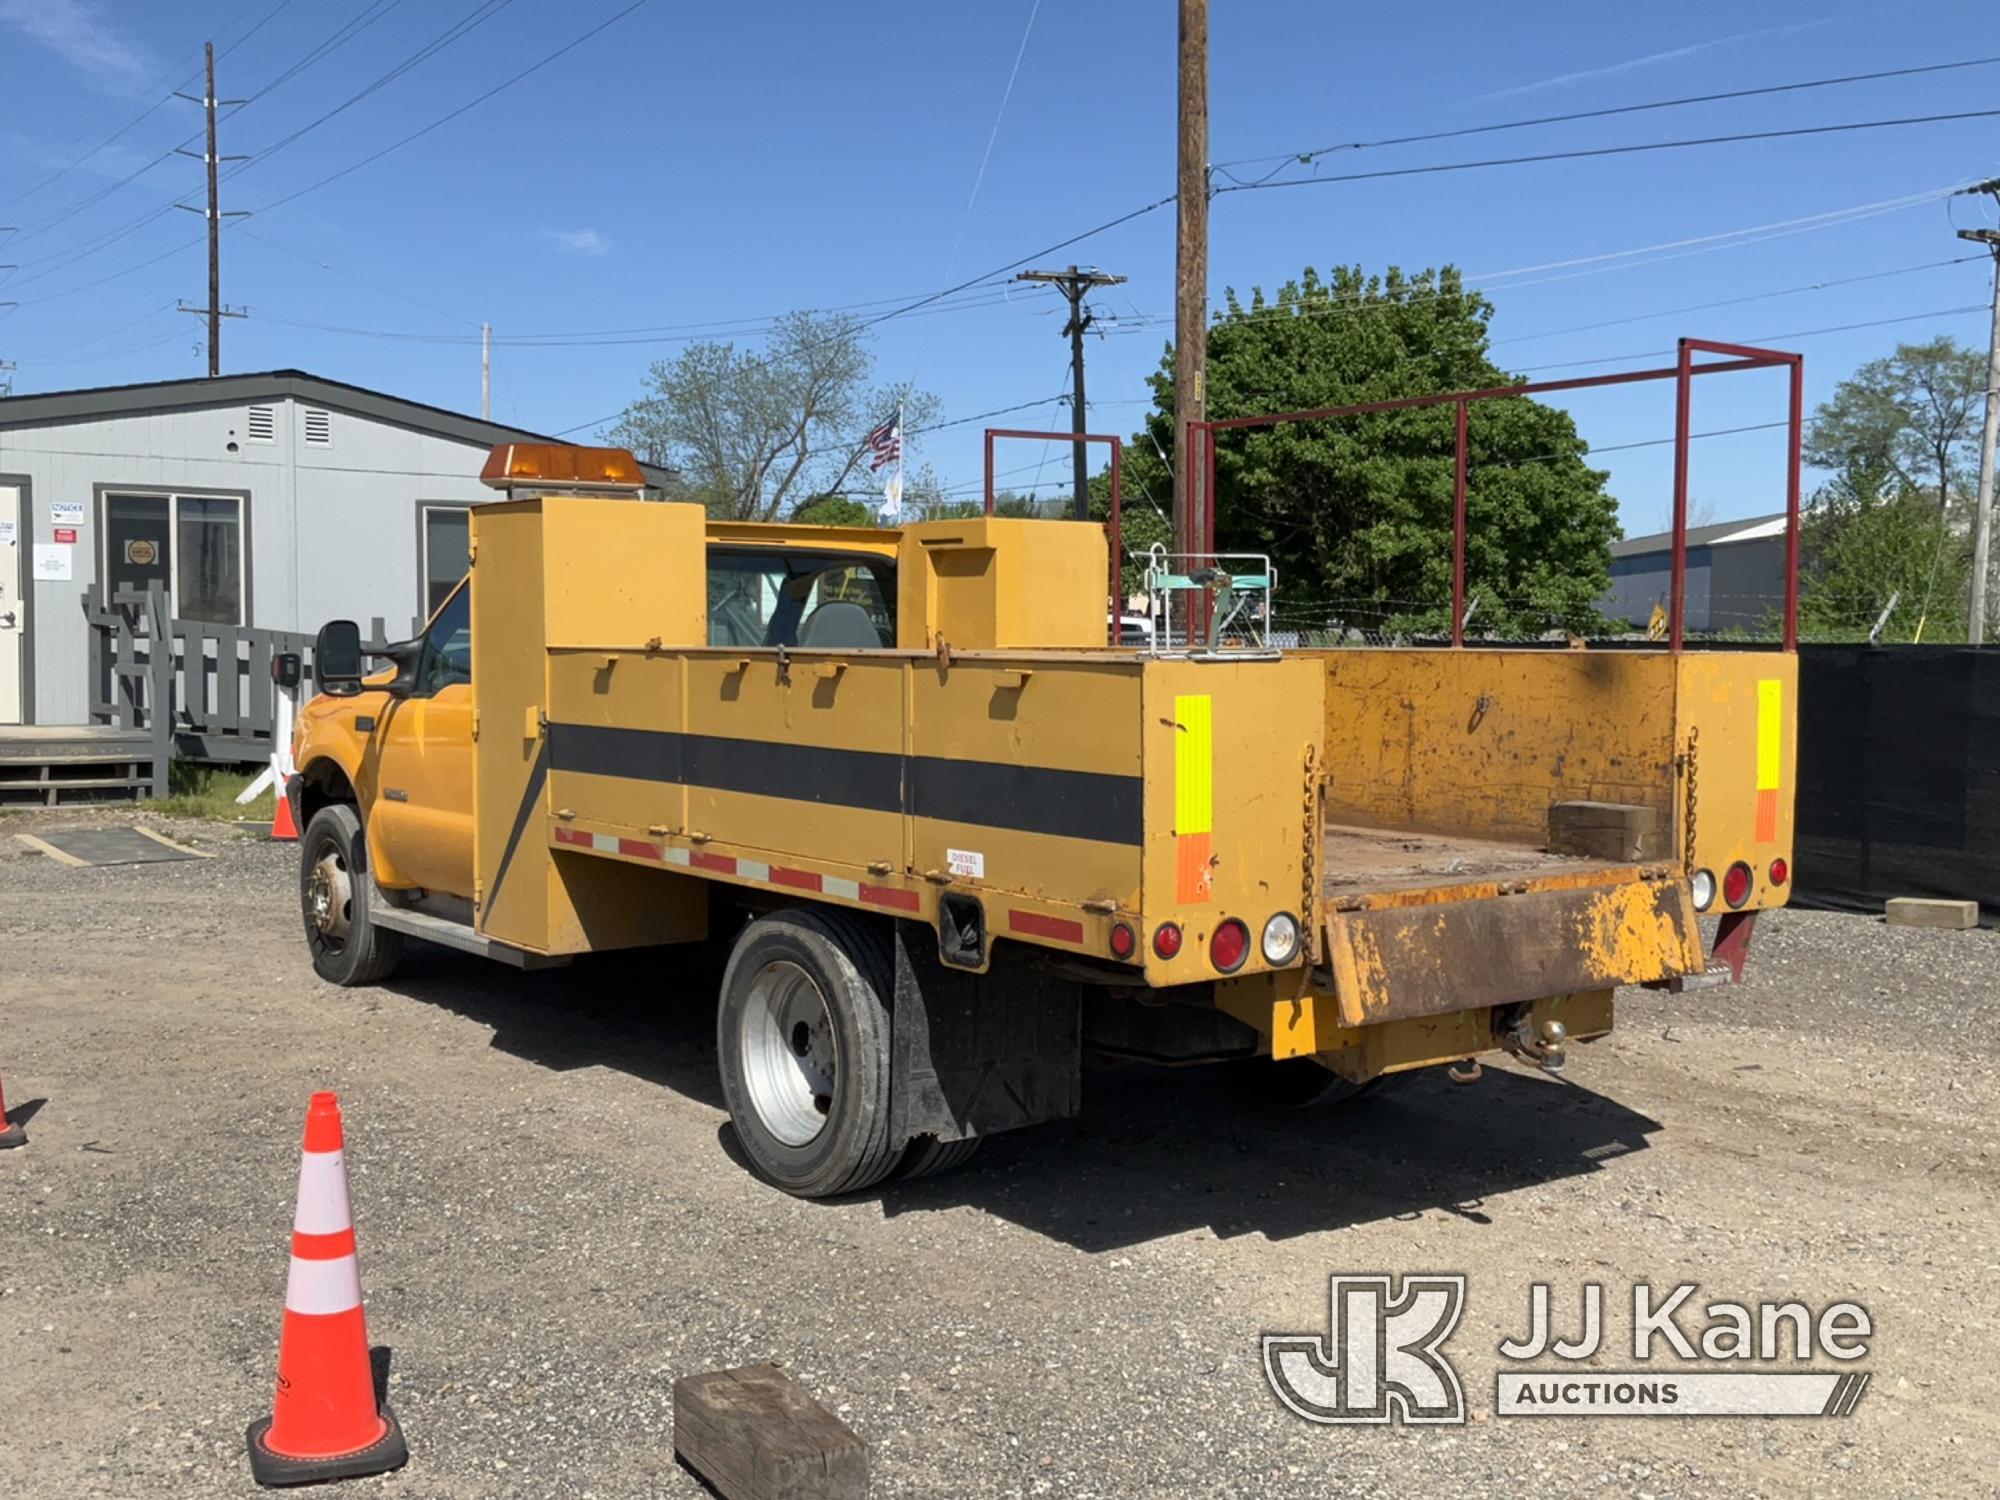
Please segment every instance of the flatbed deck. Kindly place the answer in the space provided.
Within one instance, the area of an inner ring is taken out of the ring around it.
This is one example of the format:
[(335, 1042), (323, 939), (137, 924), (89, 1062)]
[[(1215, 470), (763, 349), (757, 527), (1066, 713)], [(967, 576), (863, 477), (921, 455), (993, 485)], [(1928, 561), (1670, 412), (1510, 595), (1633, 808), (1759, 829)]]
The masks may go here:
[(1321, 852), (1322, 896), (1328, 898), (1466, 884), (1502, 878), (1528, 878), (1617, 868), (1608, 861), (1553, 853), (1535, 846), (1440, 834), (1378, 829), (1329, 823), (1323, 827)]

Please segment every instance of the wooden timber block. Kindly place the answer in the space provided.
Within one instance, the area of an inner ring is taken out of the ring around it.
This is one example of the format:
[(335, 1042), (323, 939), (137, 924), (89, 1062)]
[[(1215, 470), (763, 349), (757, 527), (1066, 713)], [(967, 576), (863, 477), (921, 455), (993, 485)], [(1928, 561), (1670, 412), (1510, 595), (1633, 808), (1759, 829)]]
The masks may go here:
[(674, 1384), (674, 1441), (677, 1454), (726, 1500), (857, 1500), (868, 1491), (868, 1445), (810, 1396), (775, 1364), (766, 1363), (680, 1378)]
[(1979, 922), (1980, 910), (1978, 901), (1935, 898), (1891, 898), (1884, 904), (1888, 925), (1962, 930), (1976, 928)]
[(1549, 849), (1551, 853), (1624, 862), (1647, 858), (1657, 822), (1654, 810), (1648, 806), (1592, 801), (1554, 802), (1549, 809)]

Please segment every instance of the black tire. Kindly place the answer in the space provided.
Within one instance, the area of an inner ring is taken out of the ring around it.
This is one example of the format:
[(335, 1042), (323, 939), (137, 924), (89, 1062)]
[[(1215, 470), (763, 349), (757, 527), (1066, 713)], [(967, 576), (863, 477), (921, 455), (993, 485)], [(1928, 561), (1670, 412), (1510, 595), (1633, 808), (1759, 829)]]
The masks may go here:
[(902, 1143), (890, 1139), (891, 1075), (889, 998), (894, 989), (887, 937), (878, 927), (844, 913), (801, 908), (774, 912), (751, 923), (736, 940), (723, 981), (718, 1017), (718, 1056), (721, 1086), (738, 1141), (757, 1172), (774, 1185), (800, 1198), (819, 1198), (860, 1191), (885, 1179), (903, 1159)]
[(933, 1137), (922, 1136), (910, 1141), (893, 1173), (893, 1180), (908, 1181), (941, 1174), (957, 1169), (976, 1154), (984, 1138), (976, 1137), (950, 1142), (940, 1142)]
[(1229, 1065), (1231, 1082), (1245, 1098), (1260, 1106), (1284, 1111), (1336, 1106), (1359, 1100), (1382, 1091), (1390, 1081), (1403, 1075), (1384, 1074), (1360, 1083), (1351, 1082), (1306, 1056), (1279, 1060), (1261, 1057), (1241, 1060)]
[(300, 840), (300, 896), (305, 935), (315, 971), (328, 982), (349, 987), (376, 983), (392, 974), (402, 955), (402, 935), (376, 926), (368, 913), (367, 849), (354, 805), (334, 802), (315, 813)]

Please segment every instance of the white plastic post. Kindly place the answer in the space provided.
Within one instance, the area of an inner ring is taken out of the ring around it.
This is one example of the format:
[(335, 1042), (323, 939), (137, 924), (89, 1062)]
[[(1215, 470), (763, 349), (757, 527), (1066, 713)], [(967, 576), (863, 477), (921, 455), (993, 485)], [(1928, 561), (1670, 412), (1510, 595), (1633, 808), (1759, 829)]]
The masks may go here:
[(277, 684), (274, 708), (273, 747), (268, 764), (259, 774), (235, 799), (238, 805), (248, 805), (267, 789), (275, 789), (281, 796), (286, 782), (295, 769), (292, 754), (292, 744), (295, 710), (294, 689)]

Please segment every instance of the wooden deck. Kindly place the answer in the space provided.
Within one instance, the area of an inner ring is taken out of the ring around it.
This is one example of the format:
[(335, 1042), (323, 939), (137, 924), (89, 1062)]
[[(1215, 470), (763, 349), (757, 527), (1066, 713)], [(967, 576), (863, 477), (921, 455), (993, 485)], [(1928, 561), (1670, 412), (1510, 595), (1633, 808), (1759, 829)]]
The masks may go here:
[(0, 806), (63, 806), (86, 802), (136, 800), (150, 792), (153, 773), (154, 746), (149, 731), (109, 726), (0, 725)]

